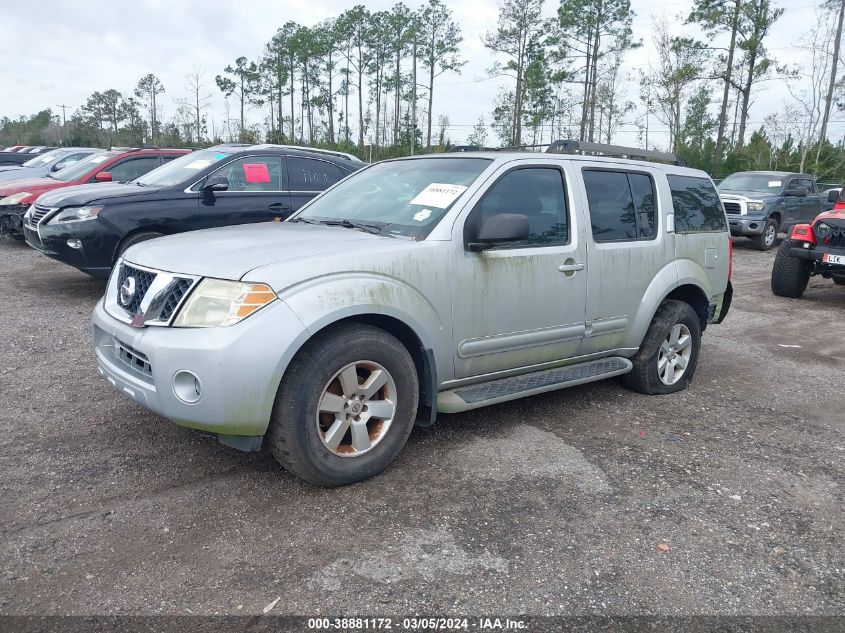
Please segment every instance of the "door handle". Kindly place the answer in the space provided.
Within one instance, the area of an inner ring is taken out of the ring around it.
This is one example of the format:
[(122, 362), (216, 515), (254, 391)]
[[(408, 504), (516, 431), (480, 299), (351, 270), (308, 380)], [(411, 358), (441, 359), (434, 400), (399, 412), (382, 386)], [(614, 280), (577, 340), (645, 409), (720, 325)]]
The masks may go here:
[(569, 272), (575, 272), (583, 270), (586, 266), (582, 263), (570, 263), (559, 266), (559, 271), (564, 273)]
[(268, 206), (268, 209), (275, 211), (283, 211), (290, 210), (290, 205), (283, 203), (273, 203)]

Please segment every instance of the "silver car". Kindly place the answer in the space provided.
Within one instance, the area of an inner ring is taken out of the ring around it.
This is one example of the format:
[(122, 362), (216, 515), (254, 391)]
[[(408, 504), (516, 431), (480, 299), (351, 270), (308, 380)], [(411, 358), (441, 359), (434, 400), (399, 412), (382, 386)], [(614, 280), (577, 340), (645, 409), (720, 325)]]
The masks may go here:
[(286, 222), (215, 229), (160, 238), (130, 248), (116, 266), (93, 316), (93, 339), (100, 372), (118, 391), (180, 425), (216, 434), (223, 444), (256, 451), (265, 442), (284, 467), (313, 484), (329, 486), (355, 482), (380, 472), (397, 456), (415, 425), (432, 425), (436, 417), (613, 376), (632, 389), (647, 394), (670, 394), (689, 386), (698, 363), (703, 329), (724, 319), (731, 301), (729, 232), (723, 208), (710, 178), (703, 172), (671, 164), (616, 158), (520, 152), (470, 152), (385, 161), (365, 168), (331, 187)]

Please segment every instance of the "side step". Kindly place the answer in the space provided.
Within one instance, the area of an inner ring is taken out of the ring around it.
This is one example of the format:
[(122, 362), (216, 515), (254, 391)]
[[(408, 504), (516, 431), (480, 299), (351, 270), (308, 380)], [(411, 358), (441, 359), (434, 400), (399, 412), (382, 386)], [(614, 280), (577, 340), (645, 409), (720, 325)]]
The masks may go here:
[(627, 373), (632, 370), (632, 363), (628, 359), (621, 357), (610, 357), (563, 367), (559, 367), (468, 386), (438, 393), (437, 408), (439, 412), (454, 413), (576, 385), (599, 380)]

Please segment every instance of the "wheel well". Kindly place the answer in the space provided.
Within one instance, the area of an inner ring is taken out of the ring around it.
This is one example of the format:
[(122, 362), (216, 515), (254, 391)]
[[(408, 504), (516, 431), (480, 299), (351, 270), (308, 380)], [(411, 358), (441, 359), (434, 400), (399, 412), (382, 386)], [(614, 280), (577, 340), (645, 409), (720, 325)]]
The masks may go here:
[(770, 213), (770, 218), (775, 220), (777, 222), (779, 229), (781, 226), (781, 216), (779, 212), (775, 212), (771, 214)]
[(143, 227), (139, 227), (132, 230), (125, 235), (120, 239), (115, 247), (112, 259), (112, 264), (117, 260), (117, 256), (121, 248), (125, 241), (131, 238), (131, 237), (140, 233), (153, 232), (160, 233), (163, 235), (171, 235), (173, 232), (163, 227), (155, 226), (147, 226)]
[(436, 370), (431, 352), (425, 348), (422, 342), (413, 329), (399, 319), (390, 316), (377, 314), (362, 314), (345, 318), (330, 324), (334, 326), (340, 323), (351, 322), (367, 324), (386, 331), (396, 337), (408, 351), (412, 358), (419, 378), (419, 406), (417, 416), (417, 425), (426, 426), (434, 423), (436, 411)]
[(664, 300), (677, 300), (686, 302), (694, 309), (699, 318), (702, 332), (705, 330), (708, 320), (709, 302), (704, 292), (697, 286), (690, 284), (686, 284), (676, 288), (666, 296)]

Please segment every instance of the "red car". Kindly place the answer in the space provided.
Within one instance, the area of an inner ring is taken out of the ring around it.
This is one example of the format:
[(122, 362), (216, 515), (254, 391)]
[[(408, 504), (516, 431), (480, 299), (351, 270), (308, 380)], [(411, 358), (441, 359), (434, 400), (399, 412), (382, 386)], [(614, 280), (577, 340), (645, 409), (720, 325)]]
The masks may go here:
[(169, 161), (190, 152), (186, 149), (139, 149), (106, 150), (94, 154), (66, 168), (42, 178), (33, 178), (10, 181), (0, 185), (0, 235), (7, 232), (18, 238), (23, 214), (36, 198), (45, 192), (69, 186), (102, 182), (126, 182), (139, 177)]

